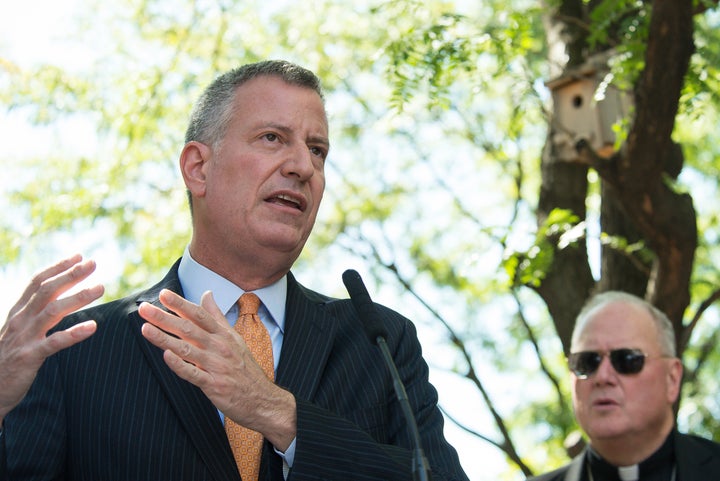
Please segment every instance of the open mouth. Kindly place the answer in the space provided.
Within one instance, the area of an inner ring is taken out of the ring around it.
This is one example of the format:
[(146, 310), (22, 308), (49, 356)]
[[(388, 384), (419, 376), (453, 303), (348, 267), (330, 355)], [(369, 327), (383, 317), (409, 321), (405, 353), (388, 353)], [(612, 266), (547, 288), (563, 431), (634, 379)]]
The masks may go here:
[(611, 399), (607, 398), (602, 398), (597, 400), (593, 403), (595, 406), (602, 407), (608, 407), (616, 405), (617, 403)]
[(277, 204), (282, 205), (296, 209), (301, 212), (303, 212), (305, 208), (304, 201), (300, 198), (285, 194), (277, 194), (267, 199), (267, 201), (273, 203)]

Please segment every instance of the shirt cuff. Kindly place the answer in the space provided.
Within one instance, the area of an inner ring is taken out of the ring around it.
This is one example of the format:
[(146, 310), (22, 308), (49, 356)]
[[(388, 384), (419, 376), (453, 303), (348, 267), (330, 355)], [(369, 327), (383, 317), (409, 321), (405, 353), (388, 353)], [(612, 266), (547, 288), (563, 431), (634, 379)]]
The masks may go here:
[(285, 452), (280, 452), (277, 448), (273, 447), (275, 452), (282, 458), (283, 462), (283, 473), (286, 480), (289, 472), (289, 470), (293, 465), (296, 446), (296, 439), (295, 437)]

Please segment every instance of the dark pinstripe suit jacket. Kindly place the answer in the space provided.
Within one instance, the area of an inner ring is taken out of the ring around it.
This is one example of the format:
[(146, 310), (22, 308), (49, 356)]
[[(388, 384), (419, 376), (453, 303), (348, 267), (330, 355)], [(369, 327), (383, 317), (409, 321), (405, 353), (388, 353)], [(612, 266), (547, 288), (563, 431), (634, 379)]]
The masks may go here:
[[(674, 432), (674, 437), (677, 481), (703, 481), (720, 480), (720, 444), (700, 437)], [(581, 481), (586, 478), (584, 471), (585, 450), (568, 464), (554, 471), (528, 479), (528, 481)]]
[[(158, 292), (164, 287), (180, 293), (176, 264), (159, 284), (142, 293), (76, 313), (62, 321), (61, 328), (89, 318), (98, 321), (98, 331), (89, 339), (47, 359), (25, 400), (6, 417), (0, 440), (0, 479), (7, 480), (167, 481), (240, 480), (217, 410), (199, 389), (176, 376), (164, 363), (161, 351), (147, 342), (139, 332), (143, 321), (136, 309), (141, 300), (158, 304)], [(289, 480), (411, 480), (411, 444), (400, 408), (395, 399), (392, 383), (377, 348), (368, 341), (351, 302), (329, 298), (302, 287), (289, 273), (285, 337), (275, 382), (295, 394), (297, 401), (297, 435), (296, 452)], [(412, 323), (393, 311), (380, 307), (389, 333), (388, 342), (412, 403), (434, 480), (466, 480), (454, 449), (443, 438), (443, 418), (436, 405), (437, 393), (428, 381), (428, 373)], [(269, 443), (265, 443), (260, 479), (282, 481), (282, 462)]]

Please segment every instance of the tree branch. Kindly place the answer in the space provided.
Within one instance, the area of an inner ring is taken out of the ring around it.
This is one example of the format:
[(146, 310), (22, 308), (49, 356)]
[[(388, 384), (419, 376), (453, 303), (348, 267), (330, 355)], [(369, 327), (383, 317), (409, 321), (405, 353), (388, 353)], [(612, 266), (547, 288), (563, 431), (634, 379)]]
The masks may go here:
[(720, 298), (720, 289), (717, 289), (701, 303), (691, 321), (688, 325), (684, 327), (676, 343), (678, 352), (684, 352), (685, 348), (688, 346), (691, 335), (700, 319), (706, 310), (716, 301)]
[(538, 359), (542, 371), (551, 382), (555, 390), (558, 400), (560, 410), (564, 411), (568, 409), (558, 380), (549, 369), (545, 363), (536, 337), (533, 330), (527, 321), (524, 315), (521, 302), (515, 289), (512, 289), (511, 294), (516, 303), (519, 318), (525, 329)]
[[(366, 239), (366, 243), (370, 248), (374, 262), (391, 272), (401, 286), (413, 297), (444, 327), (448, 334), (450, 342), (457, 348), (467, 365), (467, 370), (464, 376), (473, 383), (480, 393), (494, 421), (504, 440), (502, 443), (492, 442), (492, 444), (498, 447), (522, 470), (525, 475), (529, 476), (532, 472), (522, 459), (516, 449), (504, 420), (497, 410), (484, 385), (475, 372), (473, 359), (464, 342), (438, 311), (430, 305), (415, 291), (410, 282), (402, 276), (396, 264), (385, 262), (377, 250), (375, 245)], [(461, 428), (466, 429), (462, 425), (458, 424)], [(487, 439), (483, 435), (481, 439)]]

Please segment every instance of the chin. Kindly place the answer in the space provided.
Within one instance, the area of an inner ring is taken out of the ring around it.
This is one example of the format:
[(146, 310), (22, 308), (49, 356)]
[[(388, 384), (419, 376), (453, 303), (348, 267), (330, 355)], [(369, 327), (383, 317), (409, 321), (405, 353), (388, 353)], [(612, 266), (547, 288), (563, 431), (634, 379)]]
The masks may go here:
[(301, 249), (305, 242), (306, 237), (303, 232), (300, 232), (296, 229), (284, 229), (275, 228), (267, 230), (258, 236), (258, 242), (265, 246), (284, 252), (288, 252), (297, 249)]
[(624, 425), (617, 425), (601, 420), (590, 426), (586, 431), (589, 437), (595, 440), (609, 440), (626, 435), (629, 431), (629, 427)]
[(265, 247), (279, 253), (282, 253), (298, 257), (303, 248), (305, 243), (305, 239), (296, 236), (292, 238), (274, 237), (267, 240), (264, 244)]

